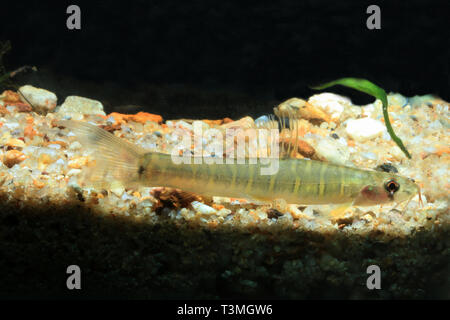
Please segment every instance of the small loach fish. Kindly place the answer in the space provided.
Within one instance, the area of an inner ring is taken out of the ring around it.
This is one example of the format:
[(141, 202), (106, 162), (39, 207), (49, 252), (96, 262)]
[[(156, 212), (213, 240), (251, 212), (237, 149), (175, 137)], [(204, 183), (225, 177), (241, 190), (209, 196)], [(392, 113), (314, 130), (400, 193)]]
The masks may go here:
[(279, 170), (273, 175), (260, 175), (261, 162), (251, 163), (248, 158), (242, 163), (202, 163), (198, 164), (174, 163), (170, 154), (149, 152), (94, 125), (85, 122), (69, 120), (60, 120), (59, 125), (70, 129), (85, 147), (93, 149), (96, 165), (91, 168), (86, 176), (88, 184), (95, 187), (108, 189), (113, 182), (118, 182), (124, 186), (160, 186), (176, 188), (188, 192), (210, 197), (215, 196), (245, 198), (262, 201), (274, 201), (281, 198), (290, 203), (309, 205), (316, 204), (337, 204), (341, 205), (331, 214), (338, 215), (350, 206), (368, 206), (389, 203), (400, 203), (411, 200), (420, 190), (417, 184), (411, 179), (393, 173), (358, 169), (319, 161), (284, 157), (279, 159)]

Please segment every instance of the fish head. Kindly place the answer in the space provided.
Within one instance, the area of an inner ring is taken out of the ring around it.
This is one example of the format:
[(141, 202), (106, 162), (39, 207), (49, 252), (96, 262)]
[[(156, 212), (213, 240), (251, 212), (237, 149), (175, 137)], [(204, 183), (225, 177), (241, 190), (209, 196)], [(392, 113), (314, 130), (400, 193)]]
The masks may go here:
[(400, 203), (411, 200), (416, 194), (419, 194), (419, 200), (421, 203), (420, 189), (413, 179), (389, 173), (380, 174), (377, 179), (370, 184), (365, 186), (360, 192), (360, 193), (355, 201), (355, 205), (374, 205), (386, 203)]
[(397, 203), (402, 203), (402, 202), (411, 200), (418, 193), (421, 202), (420, 193), (420, 189), (413, 179), (408, 178), (397, 175), (390, 175), (384, 179), (383, 184), (384, 191), (390, 201)]

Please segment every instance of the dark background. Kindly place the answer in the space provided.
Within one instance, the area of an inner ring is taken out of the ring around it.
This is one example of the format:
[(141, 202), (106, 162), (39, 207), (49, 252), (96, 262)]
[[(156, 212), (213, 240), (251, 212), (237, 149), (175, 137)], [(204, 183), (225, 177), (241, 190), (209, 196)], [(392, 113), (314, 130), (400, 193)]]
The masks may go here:
[[(136, 112), (142, 110), (160, 114), (165, 118), (221, 118), (227, 116), (235, 118), (249, 114), (255, 116), (270, 112), (273, 106), (283, 100), (294, 96), (306, 98), (315, 93), (308, 86), (347, 76), (367, 78), (389, 91), (399, 92), (407, 96), (431, 93), (450, 101), (449, 54), (449, 1), (338, 1), (334, 0), (236, 1), (68, 1), (49, 2), (42, 1), (14, 1), (2, 6), (0, 40), (11, 40), (12, 49), (4, 60), (7, 69), (11, 70), (25, 64), (38, 66), (39, 72), (20, 76), (16, 82), (20, 85), (29, 83), (55, 92), (61, 104), (67, 95), (78, 95), (100, 100), (108, 111)], [(66, 7), (75, 3), (81, 7), (81, 30), (67, 30), (66, 25)], [(367, 8), (372, 3), (381, 7), (381, 30), (366, 29)], [(328, 90), (350, 96), (355, 103), (368, 103), (374, 99), (353, 91), (336, 87)]]

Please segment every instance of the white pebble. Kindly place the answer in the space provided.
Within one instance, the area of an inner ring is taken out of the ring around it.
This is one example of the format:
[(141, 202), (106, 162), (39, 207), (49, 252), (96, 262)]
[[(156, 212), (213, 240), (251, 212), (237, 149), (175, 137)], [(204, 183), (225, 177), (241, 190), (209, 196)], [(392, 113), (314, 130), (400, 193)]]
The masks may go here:
[(391, 105), (395, 105), (403, 107), (404, 106), (408, 103), (408, 99), (402, 95), (398, 93), (393, 93), (391, 92), (388, 96), (388, 104)]
[(378, 158), (376, 154), (372, 152), (363, 152), (362, 151), (361, 156), (367, 159), (373, 160), (377, 160)]
[(134, 196), (130, 195), (127, 193), (123, 193), (122, 197), (120, 198), (124, 201), (130, 200), (134, 199)]
[(116, 181), (114, 181), (111, 185), (111, 189), (110, 189), (112, 193), (114, 193), (117, 197), (121, 197), (125, 190), (123, 186), (120, 182)]
[(112, 116), (111, 116), (107, 118), (106, 121), (108, 125), (116, 124), (114, 123), (116, 122), (114, 117)]
[(306, 207), (303, 211), (303, 214), (310, 217), (314, 218), (314, 214), (313, 209), (311, 206)]
[(345, 105), (351, 105), (351, 100), (345, 97), (336, 94), (330, 93), (321, 93), (313, 96), (309, 98), (308, 102), (313, 105), (321, 108), (322, 109), (333, 118), (338, 118), (344, 110)]
[(326, 159), (332, 163), (344, 165), (349, 158), (349, 153), (347, 147), (341, 144), (336, 143), (336, 140), (326, 139), (322, 139), (313, 147), (318, 155)]
[(54, 149), (58, 150), (62, 147), (58, 144), (49, 144), (48, 147)]
[(190, 124), (182, 120), (181, 120), (176, 123), (177, 127), (182, 128), (188, 129), (189, 130), (193, 130), (193, 126)]
[(53, 149), (45, 147), (42, 147), (37, 150), (36, 155), (38, 157), (42, 155), (43, 154), (47, 154), (50, 158), (54, 159), (58, 157), (58, 152)]
[(207, 130), (209, 129), (209, 125), (206, 123), (202, 121), (198, 120), (194, 121), (193, 120), (192, 127), (197, 130), (201, 129), (203, 130)]
[(77, 150), (81, 148), (82, 146), (78, 141), (74, 141), (74, 142), (70, 144), (69, 149), (70, 150)]
[(213, 208), (209, 206), (197, 201), (193, 201), (191, 204), (191, 205), (194, 209), (196, 211), (202, 214), (215, 214), (217, 211)]
[(57, 113), (66, 116), (68, 115), (75, 119), (78, 118), (84, 114), (95, 114), (106, 115), (103, 109), (103, 105), (98, 101), (82, 97), (76, 96), (68, 96), (58, 110)]
[(4, 122), (4, 126), (11, 130), (13, 130), (19, 127), (19, 123), (15, 122)]
[(435, 129), (437, 130), (442, 129), (443, 126), (442, 125), (440, 121), (438, 120), (436, 120), (432, 122), (428, 125), (429, 130), (430, 129)]
[(68, 182), (68, 187), (70, 187), (74, 189), (80, 190), (81, 188), (78, 183), (77, 178), (74, 176), (70, 178)]
[(78, 175), (81, 171), (81, 169), (71, 169), (67, 172), (67, 176), (71, 176)]
[(36, 112), (41, 112), (45, 113), (53, 111), (57, 104), (57, 98), (55, 94), (47, 90), (39, 88), (34, 87), (30, 85), (26, 85), (19, 88), (20, 93), (27, 99), (23, 99), (24, 102), (28, 102), (34, 107)]
[(220, 216), (224, 217), (228, 216), (231, 212), (232, 211), (226, 208), (223, 208), (217, 212), (217, 215)]
[(352, 119), (347, 122), (346, 133), (353, 139), (357, 141), (363, 141), (373, 139), (378, 136), (382, 135), (385, 130), (385, 127), (382, 122), (369, 118), (364, 118), (360, 119), (355, 119), (357, 120)]

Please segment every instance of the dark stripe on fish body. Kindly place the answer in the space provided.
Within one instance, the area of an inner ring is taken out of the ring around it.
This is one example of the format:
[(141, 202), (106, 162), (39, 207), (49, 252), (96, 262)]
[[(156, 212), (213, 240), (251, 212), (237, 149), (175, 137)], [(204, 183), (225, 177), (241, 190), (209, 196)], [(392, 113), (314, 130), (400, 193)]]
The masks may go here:
[(319, 168), (319, 182), (317, 195), (320, 197), (324, 195), (325, 194), (326, 180), (326, 175), (328, 168), (328, 164), (324, 163), (323, 162), (322, 167)]
[(340, 197), (343, 197), (345, 194), (345, 180), (346, 182), (345, 173), (345, 169), (343, 167), (339, 167), (339, 169), (338, 169), (340, 174), (339, 181), (339, 193)]

